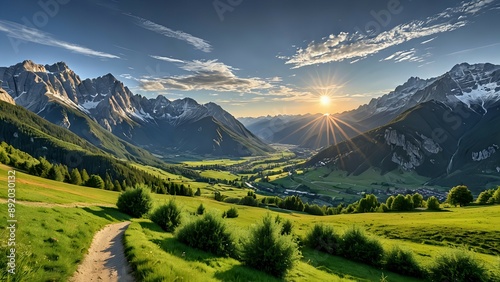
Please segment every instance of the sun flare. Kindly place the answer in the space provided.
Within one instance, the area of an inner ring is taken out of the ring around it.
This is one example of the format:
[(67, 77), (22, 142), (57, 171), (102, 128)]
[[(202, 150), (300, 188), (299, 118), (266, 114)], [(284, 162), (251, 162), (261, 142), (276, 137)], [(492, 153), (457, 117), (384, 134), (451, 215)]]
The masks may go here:
[(320, 103), (323, 105), (329, 105), (331, 101), (330, 97), (326, 95), (322, 95), (321, 97), (320, 95)]

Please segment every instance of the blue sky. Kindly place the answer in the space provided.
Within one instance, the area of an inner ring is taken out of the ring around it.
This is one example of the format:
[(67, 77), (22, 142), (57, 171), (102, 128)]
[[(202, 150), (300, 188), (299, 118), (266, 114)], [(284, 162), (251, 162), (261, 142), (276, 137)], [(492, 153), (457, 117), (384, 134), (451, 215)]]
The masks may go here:
[(412, 76), (427, 78), (442, 74), (460, 62), (477, 63), (488, 62), (500, 64), (498, 27), (500, 23), (500, 0), (440, 1), (382, 0), (335, 1), (259, 0), (195, 0), (173, 1), (54, 0), (26, 1), (10, 1), (0, 12), (0, 66), (8, 66), (29, 58), (38, 64), (49, 64), (63, 60), (82, 78), (92, 78), (111, 73), (126, 84), (134, 93), (152, 97), (161, 94), (172, 100), (190, 96), (201, 103), (216, 102), (237, 117), (281, 114), (334, 113), (352, 109), (390, 91)]

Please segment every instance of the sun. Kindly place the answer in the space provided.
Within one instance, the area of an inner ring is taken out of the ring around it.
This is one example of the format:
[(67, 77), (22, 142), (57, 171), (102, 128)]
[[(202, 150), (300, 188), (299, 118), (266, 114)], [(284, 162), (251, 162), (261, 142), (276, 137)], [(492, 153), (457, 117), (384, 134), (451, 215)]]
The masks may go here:
[(320, 102), (321, 104), (327, 106), (325, 105), (329, 105), (331, 101), (330, 97), (326, 95), (322, 95), (321, 97), (320, 95)]

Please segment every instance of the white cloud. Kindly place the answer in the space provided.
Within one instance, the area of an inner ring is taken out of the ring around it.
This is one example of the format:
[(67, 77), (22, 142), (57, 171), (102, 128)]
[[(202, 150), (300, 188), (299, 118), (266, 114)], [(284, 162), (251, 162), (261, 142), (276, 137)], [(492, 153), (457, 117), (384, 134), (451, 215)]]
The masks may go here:
[(151, 55), (149, 56), (155, 59), (164, 61), (168, 62), (177, 63), (184, 63), (184, 61), (183, 60), (175, 59), (174, 58), (159, 56)]
[(291, 64), (293, 69), (311, 65), (343, 61), (348, 59), (352, 59), (351, 64), (393, 46), (396, 46), (414, 39), (421, 38), (441, 33), (448, 32), (461, 28), (467, 24), (466, 18), (470, 15), (476, 14), (481, 10), (487, 7), (493, 0), (473, 0), (475, 1), (465, 2), (457, 7), (449, 8), (440, 13), (422, 20), (414, 20), (407, 23), (398, 25), (391, 29), (375, 35), (367, 37), (357, 32), (352, 34), (342, 32), (337, 35), (332, 34), (327, 38), (320, 42), (310, 42), (306, 48), (299, 48), (293, 56), (287, 58), (286, 64)]
[(201, 60), (185, 61), (169, 58), (156, 56), (156, 59), (172, 62), (181, 63), (180, 68), (188, 72), (188, 74), (183, 75), (159, 77), (143, 76), (137, 80), (145, 91), (155, 91), (167, 89), (172, 89), (188, 91), (189, 90), (205, 90), (225, 92), (242, 92), (249, 93), (261, 89), (268, 89), (273, 88), (272, 81), (256, 77), (245, 78), (239, 77), (234, 73), (237, 69), (216, 60)]
[(426, 44), (436, 39), (437, 37), (437, 36), (430, 39), (426, 40), (425, 40), (420, 43), (420, 44), (424, 45), (422, 44)]
[(124, 13), (124, 15), (131, 17), (135, 20), (135, 24), (145, 29), (149, 30), (167, 37), (178, 39), (184, 41), (193, 46), (197, 49), (206, 52), (211, 52), (212, 48), (208, 41), (194, 36), (186, 32), (173, 30), (169, 28), (146, 19), (136, 16), (129, 14)]
[(37, 29), (28, 27), (20, 24), (4, 20), (0, 20), (0, 31), (6, 33), (9, 37), (25, 41), (53, 47), (62, 48), (76, 53), (94, 57), (115, 59), (120, 57), (115, 55), (95, 50), (82, 46), (72, 43), (60, 40), (55, 38), (50, 34)]
[(407, 61), (408, 62), (417, 62), (421, 63), (425, 61), (425, 58), (429, 57), (432, 55), (428, 52), (421, 55), (419, 53), (415, 48), (413, 48), (409, 50), (398, 51), (391, 55), (379, 61), (387, 61), (392, 60), (398, 63)]

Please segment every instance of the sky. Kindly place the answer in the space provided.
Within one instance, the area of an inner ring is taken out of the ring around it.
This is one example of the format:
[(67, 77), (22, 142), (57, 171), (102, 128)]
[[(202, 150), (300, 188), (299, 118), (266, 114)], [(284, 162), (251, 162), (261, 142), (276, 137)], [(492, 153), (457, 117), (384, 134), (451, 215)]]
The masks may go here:
[(178, 1), (162, 0), (126, 1), (104, 0), (20, 0), (4, 3), (0, 13), (0, 66), (9, 66), (28, 59), (40, 64), (52, 64), (62, 60), (83, 79), (97, 77), (111, 73), (133, 92), (151, 98), (162, 95), (172, 100), (190, 97), (201, 103), (215, 102), (237, 117), (287, 114), (336, 113), (353, 109), (389, 92), (413, 76), (428, 78), (442, 75), (460, 62), (500, 64), (500, 38), (498, 31), (500, 24), (500, 0), (433, 1), (391, 0), (364, 0), (342, 1), (320, 0), (303, 1), (295, 0), (188, 0)]

